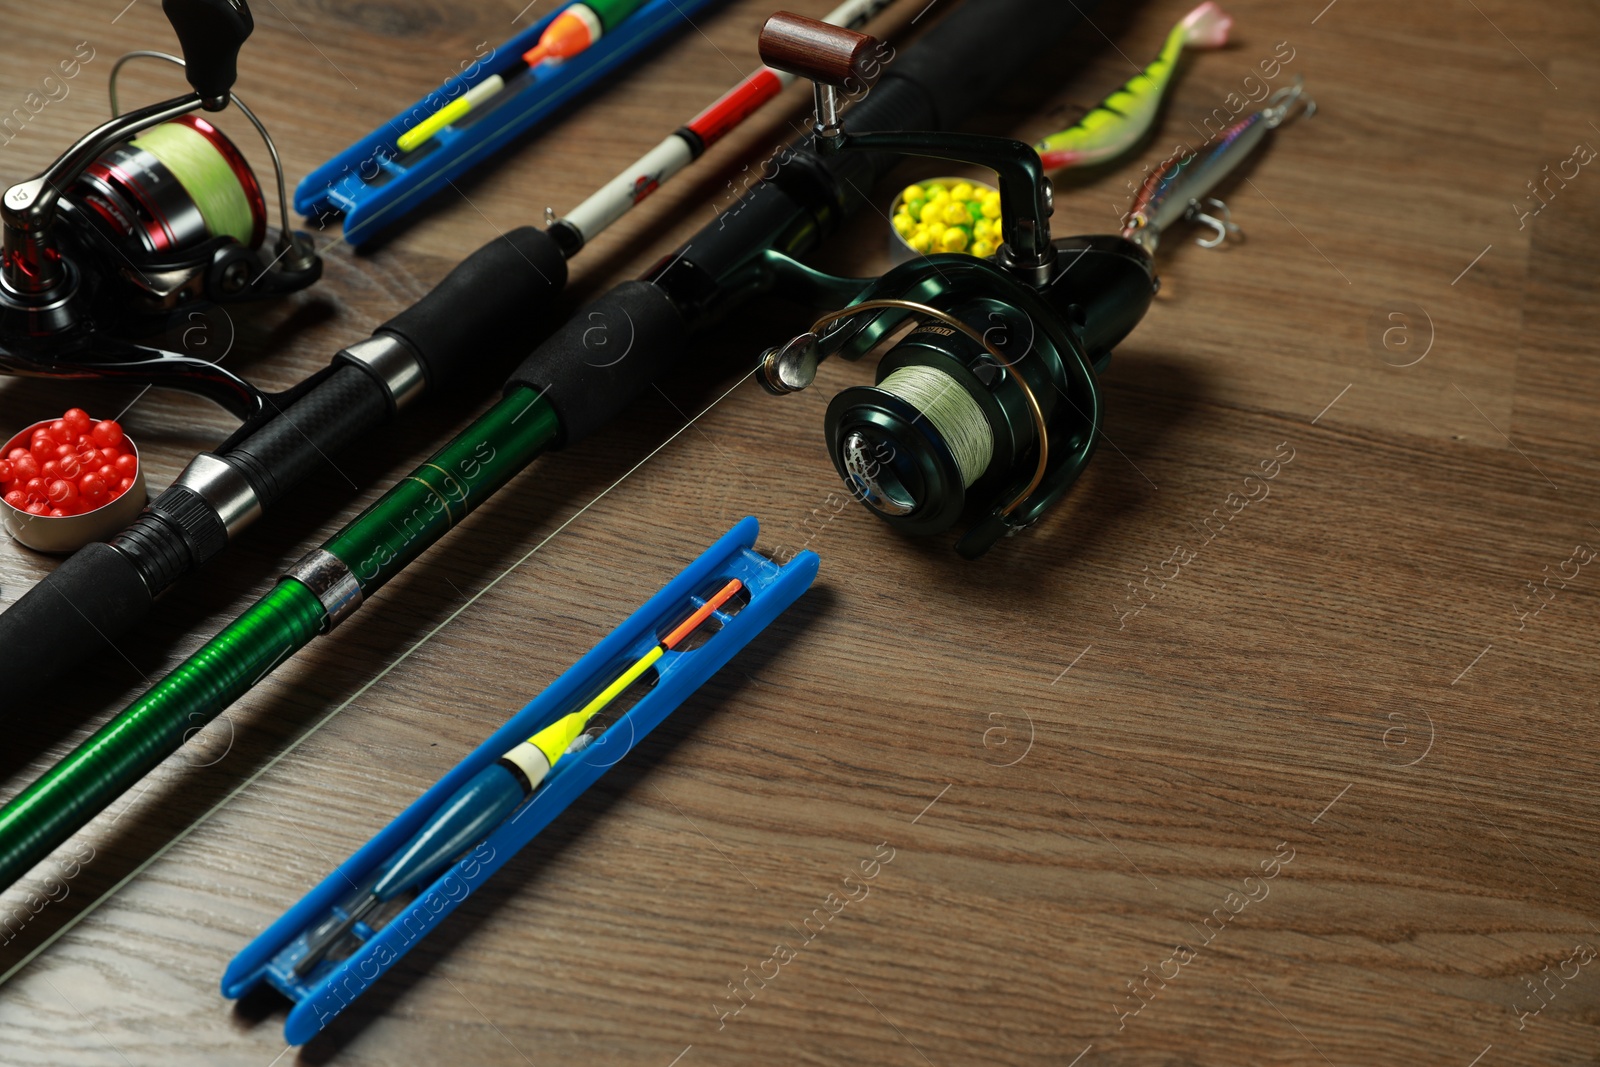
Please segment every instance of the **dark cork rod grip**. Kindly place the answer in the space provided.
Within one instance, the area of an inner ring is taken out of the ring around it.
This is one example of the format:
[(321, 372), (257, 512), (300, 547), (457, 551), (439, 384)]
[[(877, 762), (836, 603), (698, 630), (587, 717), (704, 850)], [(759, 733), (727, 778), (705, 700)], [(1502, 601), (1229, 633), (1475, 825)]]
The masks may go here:
[(844, 89), (849, 81), (860, 77), (862, 67), (879, 45), (875, 37), (788, 12), (777, 12), (766, 22), (759, 37), (759, 51), (763, 62), (774, 69), (788, 72), (822, 84)]

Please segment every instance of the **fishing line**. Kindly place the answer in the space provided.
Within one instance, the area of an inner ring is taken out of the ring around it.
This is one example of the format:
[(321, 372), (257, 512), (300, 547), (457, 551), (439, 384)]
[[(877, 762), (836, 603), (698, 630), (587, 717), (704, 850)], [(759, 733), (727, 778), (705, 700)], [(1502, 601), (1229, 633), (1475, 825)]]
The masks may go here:
[(97, 898), (84, 910), (73, 917), (0, 976), (0, 987), (4, 986), (14, 975), (95, 911), (106, 901), (189, 836), (292, 753), (428, 642), (591, 508), (637, 472), (746, 382), (758, 369), (753, 367), (691, 420), (669, 437), (458, 608), (348, 698), (316, 722), (306, 731), (245, 779), (234, 789)]
[(935, 367), (913, 364), (894, 371), (878, 384), (879, 388), (908, 402), (926, 417), (954, 455), (965, 488), (970, 487), (988, 468), (993, 452), (993, 432), (981, 407), (954, 378)]
[(211, 234), (231, 237), (246, 246), (254, 244), (256, 229), (250, 199), (232, 162), (225, 156), (223, 148), (192, 126), (179, 120), (149, 129), (130, 143), (163, 163), (193, 200)]

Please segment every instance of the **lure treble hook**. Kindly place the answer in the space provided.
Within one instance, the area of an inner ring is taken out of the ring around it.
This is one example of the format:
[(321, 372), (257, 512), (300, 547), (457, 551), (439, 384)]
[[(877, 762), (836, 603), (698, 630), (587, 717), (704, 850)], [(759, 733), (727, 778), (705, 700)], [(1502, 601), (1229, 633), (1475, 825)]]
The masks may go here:
[(1275, 129), (1299, 115), (1309, 119), (1315, 115), (1317, 108), (1315, 100), (1305, 91), (1302, 77), (1297, 76), (1293, 83), (1276, 91), (1268, 98), (1267, 105), (1261, 113), (1268, 129)]
[(1201, 247), (1209, 249), (1221, 246), (1230, 239), (1243, 240), (1243, 230), (1231, 220), (1231, 213), (1226, 203), (1214, 197), (1191, 200), (1186, 218), (1213, 230), (1213, 236), (1197, 238), (1195, 243)]

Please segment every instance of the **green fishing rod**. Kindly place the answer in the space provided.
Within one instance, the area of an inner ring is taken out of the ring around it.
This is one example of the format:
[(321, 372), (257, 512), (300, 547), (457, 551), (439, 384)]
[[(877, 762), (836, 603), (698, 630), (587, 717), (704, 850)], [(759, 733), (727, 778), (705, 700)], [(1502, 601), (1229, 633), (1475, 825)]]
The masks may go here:
[[(648, 387), (690, 354), (692, 336), (756, 294), (777, 292), (813, 303), (853, 296), (794, 260), (816, 249), (864, 200), (898, 160), (893, 155), (872, 153), (821, 154), (808, 138), (773, 157), (771, 175), (640, 280), (622, 284), (582, 311), (535, 351), (508, 381), (501, 401), (329, 540), (301, 560), (268, 594), (0, 811), (0, 887), (10, 885), (294, 652), (348, 619), (369, 597), (544, 451), (572, 445), (602, 428)], [(1061, 5), (1054, 0), (971, 0), (940, 20), (894, 62), (844, 123), (849, 131), (935, 130), (956, 125), (1024, 66), (1081, 21), (1092, 4)]]

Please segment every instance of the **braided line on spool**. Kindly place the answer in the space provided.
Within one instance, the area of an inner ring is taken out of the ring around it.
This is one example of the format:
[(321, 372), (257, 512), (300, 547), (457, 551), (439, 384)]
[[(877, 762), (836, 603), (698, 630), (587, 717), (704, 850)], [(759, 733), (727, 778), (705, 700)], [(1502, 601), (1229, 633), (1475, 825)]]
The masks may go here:
[(175, 121), (146, 130), (131, 142), (165, 165), (192, 198), (212, 234), (229, 236), (249, 247), (258, 227), (251, 200), (231, 162), (207, 134), (191, 125)]
[(993, 433), (981, 407), (953, 377), (934, 367), (923, 365), (910, 365), (894, 371), (878, 384), (879, 388), (900, 398), (913, 406), (929, 421), (944, 441), (955, 459), (964, 488), (970, 487), (987, 469), (993, 454)]
[(826, 331), (845, 319), (865, 311), (893, 308), (907, 310), (935, 319), (964, 334), (982, 347), (1000, 365), (1012, 372), (1012, 379), (1022, 392), (1028, 405), (1039, 444), (1039, 457), (1034, 474), (1022, 491), (1001, 510), (1001, 515), (1008, 515), (1022, 504), (1041, 484), (1047, 471), (1049, 456), (1049, 438), (1048, 427), (1039, 402), (1026, 378), (1017, 371), (1015, 366), (984, 336), (968, 324), (952, 315), (926, 304), (894, 298), (880, 298), (859, 303), (819, 318), (812, 326), (810, 332), (820, 338)]

